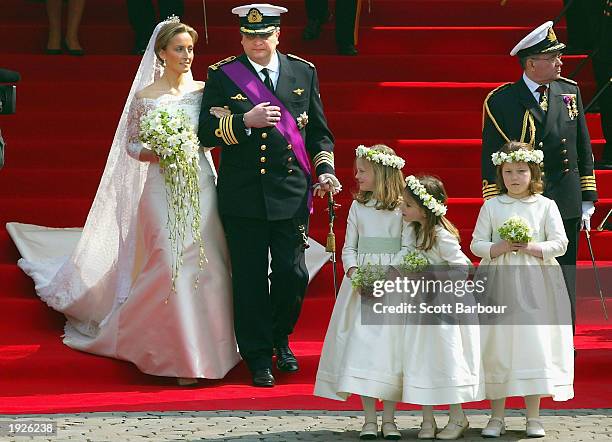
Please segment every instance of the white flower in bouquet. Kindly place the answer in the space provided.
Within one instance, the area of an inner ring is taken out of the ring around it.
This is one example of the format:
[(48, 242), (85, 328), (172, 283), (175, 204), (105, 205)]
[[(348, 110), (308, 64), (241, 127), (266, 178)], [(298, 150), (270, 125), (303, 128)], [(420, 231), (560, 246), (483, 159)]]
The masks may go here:
[(415, 273), (424, 271), (429, 264), (428, 259), (421, 253), (415, 250), (410, 252), (403, 257), (403, 260), (399, 267), (402, 272), (411, 273)]
[(204, 251), (204, 245), (200, 234), (201, 218), (199, 199), (200, 188), (198, 174), (200, 170), (198, 153), (200, 144), (190, 120), (184, 110), (174, 106), (162, 106), (146, 113), (140, 120), (140, 141), (153, 151), (159, 158), (159, 168), (165, 179), (168, 210), (169, 214), (167, 226), (173, 255), (172, 291), (175, 291), (175, 285), (182, 262), (183, 247), (186, 231), (190, 226), (194, 242), (199, 243), (200, 253), (200, 269), (205, 264), (206, 258)]
[(511, 217), (503, 223), (503, 225), (499, 227), (498, 232), (501, 239), (515, 243), (527, 243), (532, 240), (532, 236), (531, 229), (526, 219), (516, 215)]
[(386, 279), (386, 271), (380, 266), (370, 264), (366, 264), (357, 268), (351, 276), (351, 286), (363, 296), (371, 296), (376, 281), (380, 281)]

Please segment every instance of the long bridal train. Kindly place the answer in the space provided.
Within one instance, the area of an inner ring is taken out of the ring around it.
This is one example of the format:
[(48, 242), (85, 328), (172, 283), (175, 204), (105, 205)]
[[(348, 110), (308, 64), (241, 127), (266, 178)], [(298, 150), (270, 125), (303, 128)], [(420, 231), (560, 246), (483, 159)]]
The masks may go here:
[[(47, 304), (67, 315), (64, 344), (82, 351), (132, 362), (144, 373), (170, 377), (221, 378), (240, 360), (234, 340), (233, 324), (225, 319), (231, 316), (231, 300), (227, 296), (232, 287), (224, 286), (223, 279), (215, 278), (215, 285), (210, 286), (210, 279), (205, 276), (200, 281), (201, 289), (192, 294), (191, 290), (171, 295), (167, 302), (159, 296), (160, 291), (153, 280), (155, 273), (147, 272), (145, 284), (153, 284), (154, 290), (135, 290), (123, 302), (113, 301), (113, 305), (109, 305), (109, 296), (84, 296), (79, 299), (69, 299), (52, 293), (45, 296), (45, 289), (67, 260), (81, 237), (82, 228), (54, 228), (18, 223), (7, 223), (7, 230), (22, 256), (18, 264), (35, 282), (36, 291)], [(306, 252), (306, 261), (311, 280), (330, 257), (321, 244), (309, 238), (310, 247)], [(205, 273), (223, 274), (230, 260), (219, 262), (213, 258), (227, 254), (208, 249), (209, 261), (205, 266)], [(93, 287), (92, 294), (100, 291)], [(87, 285), (86, 274), (82, 282)], [(201, 296), (205, 302), (195, 299)]]

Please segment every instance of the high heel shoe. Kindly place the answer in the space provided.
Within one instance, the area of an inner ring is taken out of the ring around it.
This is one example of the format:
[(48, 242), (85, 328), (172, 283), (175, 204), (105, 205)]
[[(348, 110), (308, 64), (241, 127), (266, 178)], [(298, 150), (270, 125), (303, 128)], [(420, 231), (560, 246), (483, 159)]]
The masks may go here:
[(82, 49), (73, 49), (69, 48), (65, 40), (62, 43), (62, 47), (65, 53), (72, 56), (84, 56), (85, 54), (84, 50)]
[(62, 53), (62, 49), (57, 49), (45, 48), (45, 54), (48, 55), (61, 55)]

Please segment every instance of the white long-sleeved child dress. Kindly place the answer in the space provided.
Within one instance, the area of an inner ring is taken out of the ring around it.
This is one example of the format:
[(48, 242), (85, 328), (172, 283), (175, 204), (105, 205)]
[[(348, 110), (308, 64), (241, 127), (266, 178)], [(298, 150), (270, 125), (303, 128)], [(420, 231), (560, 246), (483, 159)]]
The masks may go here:
[[(419, 250), (427, 259), (438, 281), (445, 283), (456, 280), (458, 289), (450, 292), (443, 299), (443, 303), (449, 302), (453, 309), (447, 321), (443, 319), (435, 323), (430, 319), (416, 319), (424, 324), (410, 324), (406, 326), (405, 341), (403, 352), (403, 402), (424, 405), (439, 405), (471, 402), (484, 399), (484, 383), (481, 360), (479, 326), (475, 315), (464, 316), (455, 314), (457, 303), (472, 304), (470, 295), (460, 291), (464, 286), (460, 284), (467, 278), (471, 261), (462, 251), (458, 239), (443, 227), (438, 224), (435, 228), (436, 237), (433, 247), (428, 250)], [(420, 298), (418, 304), (431, 298), (435, 293), (427, 292), (428, 298)], [(426, 305), (433, 305), (430, 300)]]
[[(387, 400), (399, 401), (402, 397), (403, 377), (402, 373), (404, 338), (404, 327), (400, 325), (363, 325), (361, 314), (361, 296), (353, 290), (350, 279), (345, 275), (336, 301), (324, 343), (316, 379), (314, 394), (331, 399), (346, 400), (352, 393)], [(403, 220), (400, 210), (376, 210), (376, 201), (372, 200), (365, 204), (354, 201), (349, 209), (344, 247), (342, 253), (342, 261), (345, 270), (367, 264), (386, 266), (399, 264), (408, 250), (407, 246), (411, 241), (411, 229)]]
[[(486, 201), (481, 209), (473, 235), (471, 249), (474, 254), (482, 258), (479, 271), (486, 272), (491, 296), (495, 296), (496, 301), (519, 307), (521, 312), (504, 324), (481, 325), (481, 344), (487, 399), (497, 399), (510, 396), (540, 395), (551, 396), (557, 401), (564, 401), (573, 398), (573, 377), (574, 373), (573, 342), (569, 299), (560, 267), (555, 258), (564, 254), (568, 243), (560, 213), (555, 202), (541, 195), (532, 195), (518, 200), (504, 194)], [(543, 259), (522, 252), (509, 252), (492, 259), (490, 253), (492, 245), (501, 240), (497, 229), (512, 216), (520, 216), (527, 221), (532, 231), (532, 242), (542, 247)]]

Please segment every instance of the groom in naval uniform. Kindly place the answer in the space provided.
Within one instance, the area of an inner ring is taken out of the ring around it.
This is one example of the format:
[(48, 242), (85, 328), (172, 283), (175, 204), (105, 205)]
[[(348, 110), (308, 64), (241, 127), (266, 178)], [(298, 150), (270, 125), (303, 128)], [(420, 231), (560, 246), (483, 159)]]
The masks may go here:
[[(237, 7), (231, 11), (239, 16), (244, 53), (236, 57), (229, 57), (210, 66), (202, 101), (198, 136), (203, 145), (221, 147), (218, 186), (218, 202), (230, 253), (232, 268), (235, 331), (241, 355), (250, 369), (254, 386), (271, 387), (275, 382), (272, 372), (272, 355), (276, 355), (276, 366), (280, 371), (295, 372), (300, 368), (287, 340), (299, 316), (308, 280), (304, 251), (307, 246), (309, 213), (312, 206), (312, 186), (320, 197), (328, 191), (338, 192), (341, 187), (334, 174), (333, 139), (323, 112), (316, 71), (313, 64), (291, 54), (282, 54), (276, 50), (280, 34), (280, 14), (288, 10), (282, 7), (260, 4)], [(210, 111), (215, 106), (226, 107), (232, 114), (217, 117)], [(268, 276), (268, 253), (271, 257), (271, 272)], [(311, 177), (311, 161), (318, 178)]]
[(560, 54), (566, 46), (558, 41), (552, 28), (553, 22), (549, 21), (532, 31), (515, 46), (509, 54), (518, 57), (524, 70), (522, 77), (517, 82), (505, 84), (492, 91), (484, 101), (483, 111), (482, 154), (482, 189), (485, 200), (500, 193), (495, 181), (496, 169), (491, 160), (491, 155), (500, 149), (505, 142), (515, 140), (528, 143), (544, 153), (542, 172), (545, 184), (544, 195), (556, 202), (562, 216), (567, 237), (569, 241), (566, 254), (557, 259), (562, 266), (570, 298), (573, 322), (575, 323), (576, 264), (578, 247), (578, 235), (580, 227), (590, 230), (590, 221), (597, 196), (592, 150), (579, 88), (575, 81), (560, 76), (562, 63)]

